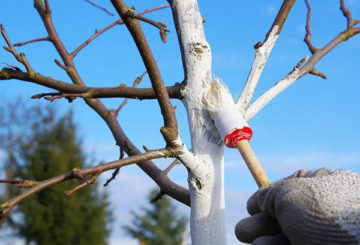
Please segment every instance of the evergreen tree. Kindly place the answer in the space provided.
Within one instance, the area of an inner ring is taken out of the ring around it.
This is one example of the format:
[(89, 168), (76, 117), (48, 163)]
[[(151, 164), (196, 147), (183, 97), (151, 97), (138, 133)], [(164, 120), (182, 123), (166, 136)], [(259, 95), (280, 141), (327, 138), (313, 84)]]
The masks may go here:
[[(97, 184), (90, 185), (67, 198), (64, 194), (64, 190), (70, 189), (80, 183), (76, 179), (56, 185), (37, 193), (28, 199), (18, 204), (17, 209), (22, 215), (21, 222), (13, 224), (15, 228), (28, 244), (49, 245), (96, 245), (105, 244), (109, 233), (107, 222), (111, 217), (106, 196), (97, 192)], [(85, 158), (80, 147), (80, 143), (76, 137), (76, 130), (71, 113), (58, 119), (54, 110), (47, 109), (42, 111), (41, 117), (32, 122), (32, 129), (30, 134), (19, 142), (16, 149), (8, 152), (8, 159), (11, 159), (12, 177), (29, 180), (44, 180), (69, 171), (75, 168), (80, 168), (84, 167)], [(9, 193), (16, 194), (19, 190), (12, 187)]]
[[(187, 219), (185, 216), (181, 216), (176, 212), (176, 208), (167, 197), (163, 197), (159, 200), (152, 203), (151, 208), (142, 208), (143, 212), (140, 214), (133, 211), (131, 212), (133, 217), (131, 225), (123, 227), (124, 231), (131, 236), (139, 240), (141, 244), (150, 245), (180, 245), (186, 227)], [(149, 196), (150, 201), (156, 193), (156, 190), (153, 190)]]

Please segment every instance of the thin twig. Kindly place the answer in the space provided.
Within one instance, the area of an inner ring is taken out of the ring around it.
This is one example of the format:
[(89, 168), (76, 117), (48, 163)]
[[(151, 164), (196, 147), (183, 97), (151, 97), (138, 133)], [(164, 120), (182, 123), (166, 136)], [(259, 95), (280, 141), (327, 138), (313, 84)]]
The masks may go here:
[(159, 29), (163, 29), (167, 32), (171, 32), (169, 31), (171, 30), (165, 29), (167, 26), (167, 25), (161, 22), (152, 20), (148, 18), (141, 16), (143, 15), (137, 14), (130, 12), (131, 14), (129, 16), (136, 19), (143, 21)]
[(62, 93), (58, 93), (56, 92), (54, 93), (46, 93), (36, 94), (32, 96), (31, 95), (31, 99), (40, 99), (44, 97), (51, 96), (57, 96), (62, 95)]
[(171, 170), (173, 167), (180, 163), (178, 159), (176, 159), (163, 171), (165, 175), (166, 174), (167, 175)]
[(95, 3), (90, 0), (84, 0), (95, 7), (100, 9), (106, 13), (111, 16), (114, 16), (114, 14), (112, 13), (104, 7), (101, 6)]
[(53, 23), (52, 18), (51, 11), (48, 5), (48, 1), (45, 1), (45, 6), (42, 0), (34, 0), (34, 7), (38, 12), (40, 16), (47, 31), (50, 41), (56, 49), (62, 60), (66, 69), (68, 75), (74, 83), (81, 86), (85, 86), (85, 85), (78, 72), (75, 66), (73, 61), (73, 57), (69, 54), (58, 34)]
[(155, 21), (148, 18), (144, 17), (140, 15), (135, 14), (134, 10), (133, 9), (129, 9), (127, 14), (129, 17), (143, 21), (159, 29), (160, 33), (160, 36), (163, 42), (166, 43), (167, 41), (167, 36), (166, 32), (170, 32), (170, 30), (166, 29), (167, 25), (161, 22)]
[[(77, 98), (81, 98), (83, 96), (80, 94), (76, 94), (64, 93), (66, 94), (54, 95), (50, 95), (48, 94), (47, 96), (43, 96), (43, 98), (52, 102), (57, 99), (65, 98), (70, 102), (71, 102), (75, 99)], [(34, 98), (38, 98), (40, 97), (36, 97)], [(34, 97), (33, 95), (32, 99)]]
[(15, 184), (16, 184), (18, 188), (29, 188), (34, 187), (37, 183), (37, 181), (29, 180), (0, 180), (0, 183)]
[[(141, 74), (143, 75), (141, 75), (135, 79), (135, 80), (132, 87), (135, 88), (136, 88), (136, 87), (142, 80), (142, 79), (147, 72), (148, 71), (146, 71)], [(115, 112), (117, 116), (118, 115), (121, 109), (127, 104), (128, 100), (128, 98), (126, 98), (117, 109)]]
[(108, 186), (109, 183), (114, 180), (119, 173), (120, 169), (121, 168), (116, 168), (112, 174), (112, 176), (105, 182), (103, 186), (105, 187)]
[(160, 190), (158, 194), (150, 200), (150, 203), (152, 203), (156, 202), (162, 198), (165, 194), (163, 190)]
[(75, 192), (79, 190), (84, 188), (90, 184), (94, 184), (95, 183), (97, 179), (100, 174), (96, 173), (92, 175), (89, 179), (82, 183), (74, 187), (73, 189), (64, 191), (64, 194), (68, 197), (74, 193)]
[(345, 5), (345, 1), (344, 0), (340, 0), (340, 8), (344, 16), (345, 18), (346, 16), (347, 22), (347, 28), (349, 28), (353, 26), (354, 24), (354, 22), (352, 18), (352, 14), (349, 8), (348, 10)]
[(3, 47), (5, 50), (13, 54), (13, 55), (16, 59), (18, 61), (24, 65), (27, 71), (30, 76), (34, 74), (34, 72), (26, 58), (24, 53), (22, 53), (18, 54), (11, 42), (10, 39), (9, 39), (4, 27), (1, 23), (0, 25), (1, 33), (4, 39), (8, 46), (9, 47)]
[(306, 32), (304, 40), (310, 51), (313, 55), (318, 49), (311, 43), (311, 30), (310, 26), (311, 22), (311, 15), (312, 9), (310, 4), (308, 0), (305, 0), (305, 3), (307, 7), (308, 12), (307, 10), (306, 26), (305, 28)]
[[(106, 31), (117, 25), (121, 25), (124, 24), (123, 20), (120, 19), (112, 23), (98, 31), (96, 29), (95, 34), (94, 34), (88, 39), (82, 43), (79, 47), (74, 50), (71, 54), (74, 57), (85, 47), (92, 41), (96, 38), (102, 34)], [(162, 9), (170, 6), (168, 5), (163, 5), (161, 6), (149, 9), (147, 9), (143, 11), (138, 14), (136, 14), (140, 16), (145, 14), (151, 12)]]
[(56, 93), (46, 93), (36, 94), (31, 97), (33, 99), (39, 99), (43, 98), (52, 102), (53, 101), (57, 99), (65, 98), (69, 100), (69, 102), (71, 102), (75, 99), (79, 97), (83, 97), (83, 95), (82, 94), (74, 93), (75, 94), (67, 93), (60, 93), (54, 92)]
[(1, 62), (0, 64), (4, 64), (12, 69), (16, 70), (17, 71), (21, 71), (21, 70), (18, 66), (7, 64), (9, 63)]
[(68, 68), (62, 64), (59, 60), (55, 59), (54, 60), (54, 61), (58, 66), (66, 71), (68, 70)]
[(19, 184), (23, 182), (23, 180), (0, 180), (0, 183), (15, 184)]
[[(114, 180), (119, 173), (120, 169), (120, 167), (118, 168), (116, 168), (112, 174), (112, 175), (106, 182), (103, 186), (106, 187), (110, 182)], [(125, 154), (125, 151), (123, 146), (120, 146), (120, 155), (119, 160), (123, 159)]]
[(309, 71), (309, 75), (310, 74), (321, 77), (321, 78), (326, 79), (327, 79), (327, 76), (323, 73), (314, 68), (313, 69)]
[(13, 44), (15, 45), (13, 46), (23, 46), (30, 43), (45, 41), (49, 41), (49, 37), (43, 37), (45, 38), (40, 38), (34, 39), (27, 41)]
[(121, 19), (119, 20), (118, 20), (105, 27), (99, 31), (97, 29), (95, 32), (90, 38), (85, 41), (71, 53), (72, 57), (74, 57), (85, 47), (92, 41), (106, 31), (115, 26), (118, 25), (124, 24), (124, 23)]

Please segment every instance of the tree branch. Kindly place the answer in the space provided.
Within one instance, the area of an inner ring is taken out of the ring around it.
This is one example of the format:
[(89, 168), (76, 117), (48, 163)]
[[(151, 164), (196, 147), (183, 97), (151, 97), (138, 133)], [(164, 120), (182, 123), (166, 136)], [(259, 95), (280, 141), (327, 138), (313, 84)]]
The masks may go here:
[[(110, 24), (99, 31), (96, 30), (94, 35), (93, 35), (88, 39), (85, 41), (77, 48), (70, 54), (74, 57), (85, 47), (96, 38), (102, 34), (106, 31), (117, 25), (121, 25), (124, 24), (123, 20), (120, 19)], [(170, 6), (168, 5), (161, 5), (163, 6), (155, 7), (156, 8), (147, 9), (143, 11), (136, 15), (140, 16), (147, 13), (162, 9)]]
[(52, 178), (47, 180), (38, 181), (34, 187), (5, 202), (0, 205), (0, 220), (1, 220), (10, 213), (13, 207), (23, 200), (42, 190), (54, 185), (65, 181), (71, 179), (78, 178), (78, 176), (84, 176), (92, 174), (100, 174), (108, 170), (118, 168), (124, 166), (157, 158), (170, 157), (174, 157), (173, 152), (165, 147), (164, 149), (156, 150), (133, 156), (129, 157), (125, 159), (114, 161), (99, 165), (91, 167), (81, 169), (77, 169), (58, 176)]
[[(350, 21), (351, 25), (347, 25), (347, 29), (339, 34), (332, 40), (321, 49), (316, 49), (311, 57), (308, 61), (303, 59), (290, 74), (289, 74), (283, 79), (278, 82), (270, 89), (263, 94), (254, 102), (250, 106), (246, 112), (245, 119), (250, 120), (267, 104), (280, 93), (296, 81), (305, 75), (309, 73), (320, 76), (320, 77), (327, 78), (324, 74), (319, 72), (314, 68), (317, 63), (327, 54), (334, 48), (341, 43), (356, 35), (360, 33), (360, 28), (353, 27), (356, 25), (356, 21)], [(346, 14), (343, 15), (349, 20), (350, 10), (346, 10)], [(345, 9), (344, 4), (341, 8)], [(340, 0), (342, 5), (344, 3)], [(308, 4), (307, 0), (304, 1)], [(303, 65), (304, 61), (307, 62)]]
[(238, 107), (242, 110), (246, 110), (255, 92), (256, 87), (259, 81), (261, 74), (269, 56), (271, 51), (275, 44), (279, 36), (283, 26), (292, 7), (296, 0), (284, 0), (282, 5), (272, 25), (265, 38), (264, 43), (258, 42), (255, 46), (255, 58), (244, 88), (237, 102)]
[(164, 122), (164, 127), (162, 131), (164, 138), (168, 144), (177, 138), (178, 134), (178, 128), (175, 113), (162, 79), (161, 75), (156, 62), (154, 58), (151, 50), (147, 42), (144, 34), (140, 26), (138, 21), (131, 18), (129, 18), (129, 9), (126, 5), (122, 0), (110, 0), (118, 13), (125, 23), (135, 42), (139, 52), (142, 58), (150, 79), (159, 103)]
[(73, 57), (69, 54), (61, 40), (58, 35), (56, 31), (52, 21), (51, 12), (47, 1), (45, 1), (45, 6), (41, 0), (34, 0), (34, 7), (38, 12), (41, 18), (48, 33), (49, 39), (56, 49), (62, 59), (64, 63), (64, 69), (66, 66), (66, 71), (69, 76), (76, 85), (84, 86), (84, 83), (81, 78), (77, 71), (73, 62)]
[(310, 51), (313, 55), (318, 49), (314, 46), (312, 45), (311, 40), (311, 29), (310, 31), (311, 15), (312, 9), (310, 4), (308, 0), (305, 0), (305, 3), (307, 7), (308, 12), (307, 13), (306, 26), (305, 28), (306, 32), (304, 40)]
[(27, 44), (36, 42), (45, 41), (49, 41), (49, 37), (46, 37), (42, 38), (38, 38), (23, 42), (13, 44), (15, 45), (13, 46), (23, 46)]
[(19, 55), (10, 41), (5, 30), (5, 29), (1, 23), (0, 25), (1, 33), (8, 46), (9, 47), (3, 47), (6, 51), (10, 52), (16, 59), (16, 60), (24, 65), (27, 71), (30, 75), (34, 73), (34, 72), (26, 58), (24, 53), (20, 53)]
[(89, 179), (82, 183), (76, 186), (70, 190), (66, 190), (65, 189), (64, 194), (68, 197), (74, 193), (75, 192), (84, 188), (90, 184), (94, 184), (96, 181), (99, 175), (99, 173), (94, 173)]
[[(49, 77), (44, 76), (39, 73), (35, 73), (31, 76), (23, 71), (10, 68), (3, 68), (0, 72), (0, 80), (7, 80), (14, 79), (21, 80), (26, 82), (30, 82), (60, 91), (62, 93), (71, 93), (73, 94), (78, 93), (80, 97), (85, 98), (120, 98), (145, 99), (156, 99), (155, 91), (151, 88), (142, 88), (120, 87), (84, 87), (76, 85), (53, 79)], [(182, 99), (181, 90), (183, 89), (183, 85), (177, 82), (175, 85), (166, 88), (170, 98), (178, 99)], [(37, 97), (40, 98), (45, 96), (48, 94), (41, 94)]]
[[(34, 0), (34, 5), (38, 12), (48, 32), (49, 38), (58, 52), (62, 59), (66, 68), (67, 73), (75, 85), (71, 85), (73, 89), (79, 90), (85, 88), (84, 84), (79, 75), (74, 65), (72, 56), (68, 53), (56, 32), (51, 19), (51, 12), (47, 1), (45, 0), (45, 6), (41, 0)], [(86, 103), (104, 120), (111, 131), (118, 145), (130, 156), (140, 154), (140, 152), (130, 141), (125, 135), (116, 119), (115, 114), (110, 111), (97, 99), (85, 99)], [(137, 163), (139, 167), (158, 184), (160, 188), (164, 190), (168, 195), (181, 202), (187, 205), (190, 205), (189, 191), (173, 182), (158, 168), (150, 161)], [(15, 78), (26, 81), (30, 81), (38, 84), (43, 83), (44, 86), (50, 87), (54, 85), (58, 87), (62, 87), (66, 90), (70, 92), (70, 84), (64, 83), (59, 84), (56, 80), (49, 78), (49, 79), (37, 73), (36, 74), (26, 73), (21, 71), (4, 68), (0, 73), (0, 79), (11, 79)], [(155, 90), (149, 91), (142, 90), (142, 92), (158, 94), (153, 92)], [(144, 13), (148, 12), (150, 10), (145, 10)], [(48, 83), (51, 80), (52, 84)]]
[(160, 30), (160, 35), (163, 42), (166, 43), (167, 39), (167, 35), (166, 32), (170, 32), (170, 30), (166, 29), (167, 25), (161, 22), (155, 21), (137, 14), (136, 15), (133, 9), (129, 9), (128, 13), (129, 17), (143, 21), (151, 25), (152, 25)]
[(345, 1), (344, 0), (340, 0), (340, 8), (344, 16), (345, 18), (346, 16), (347, 22), (347, 28), (349, 28), (353, 26), (354, 25), (354, 21), (352, 17), (352, 14), (350, 10), (346, 8), (345, 3)]
[[(147, 72), (145, 71), (143, 74), (136, 78), (134, 82), (132, 87), (135, 88), (142, 80), (142, 79)], [(121, 109), (127, 104), (128, 100), (128, 98), (126, 98), (116, 110), (115, 112), (117, 116), (118, 115)]]
[(250, 120), (266, 105), (274, 98), (280, 93), (296, 81), (300, 76), (300, 69), (303, 64), (307, 61), (308, 57), (306, 57), (301, 60), (287, 76), (281, 80), (276, 83), (273, 87), (268, 90), (253, 102), (246, 111), (245, 118), (246, 122)]
[(97, 8), (98, 8), (106, 13), (111, 16), (114, 16), (114, 14), (112, 13), (104, 7), (101, 6), (95, 3), (90, 0), (84, 0), (87, 2)]

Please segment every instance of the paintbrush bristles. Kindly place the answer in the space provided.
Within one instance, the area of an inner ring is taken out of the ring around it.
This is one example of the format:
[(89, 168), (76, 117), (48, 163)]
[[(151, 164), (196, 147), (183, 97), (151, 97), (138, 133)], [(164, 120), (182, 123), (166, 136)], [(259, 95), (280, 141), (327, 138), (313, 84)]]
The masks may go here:
[(213, 83), (210, 86), (209, 90), (205, 94), (203, 98), (203, 101), (207, 108), (210, 112), (216, 112), (222, 109), (222, 108), (231, 107), (235, 104), (231, 94), (227, 88), (220, 81), (220, 79), (216, 78), (215, 78)]
[(244, 119), (241, 113), (235, 104), (231, 94), (227, 88), (221, 83), (219, 79), (214, 79), (214, 82), (210, 86), (209, 90), (204, 94), (203, 101), (205, 107), (209, 112), (212, 119), (213, 119), (217, 129), (222, 139), (225, 140), (225, 137), (235, 129), (241, 129), (246, 126), (248, 127), (247, 123)]

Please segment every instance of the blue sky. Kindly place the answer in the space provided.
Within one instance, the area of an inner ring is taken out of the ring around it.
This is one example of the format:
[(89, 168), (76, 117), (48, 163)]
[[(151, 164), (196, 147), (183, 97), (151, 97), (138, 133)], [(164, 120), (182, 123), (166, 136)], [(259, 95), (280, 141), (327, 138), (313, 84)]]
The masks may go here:
[[(360, 37), (355, 37), (342, 44), (321, 60), (316, 67), (328, 76), (327, 80), (308, 75), (295, 83), (276, 98), (249, 122), (254, 132), (251, 144), (272, 181), (286, 176), (300, 168), (314, 169), (321, 167), (343, 168), (360, 172), (360, 95)], [(199, 0), (200, 9), (206, 20), (205, 26), (206, 36), (213, 53), (213, 72), (227, 84), (234, 97), (239, 97), (253, 60), (255, 43), (264, 39), (282, 1), (227, 1), (221, 2)], [(115, 86), (121, 83), (131, 85), (134, 79), (145, 70), (134, 44), (124, 26), (117, 26), (101, 36), (78, 54), (75, 61), (80, 74), (88, 86)], [(265, 68), (256, 91), (255, 99), (288, 73), (309, 52), (303, 41), (306, 12), (304, 1), (297, 1), (294, 6)], [(116, 20), (82, 0), (66, 1), (50, 1), (55, 25), (68, 50), (72, 51), (95, 31)], [(110, 186), (109, 190), (117, 216), (111, 239), (112, 244), (134, 244), (120, 232), (119, 226), (129, 221), (128, 209), (145, 204), (146, 193), (154, 185), (136, 166), (124, 168), (115, 182)], [(145, 145), (151, 148), (163, 147), (164, 143), (159, 130), (162, 125), (162, 119), (156, 101), (132, 101), (119, 113), (120, 124), (138, 147)], [(84, 140), (84, 150), (103, 160), (112, 160), (118, 158), (118, 151), (110, 133), (101, 119), (80, 100), (76, 100), (71, 104), (59, 100), (52, 103), (63, 109), (74, 108), (80, 135)], [(228, 216), (229, 244), (236, 244), (232, 231), (237, 220), (246, 215), (245, 206), (247, 197), (257, 188), (236, 150), (226, 150), (226, 199)], [(169, 25), (168, 43), (163, 44), (156, 29), (146, 24), (142, 25), (151, 45), (166, 85), (170, 85), (183, 80), (183, 72), (176, 34), (169, 8), (146, 15)], [(17, 42), (45, 36), (45, 30), (30, 0), (2, 0), (2, 9), (0, 19), (12, 41)], [(314, 46), (321, 47), (346, 27), (346, 22), (339, 9), (339, 1), (331, 0), (313, 1), (312, 34)], [(40, 42), (17, 48), (24, 53), (35, 70), (45, 75), (69, 82), (64, 72), (52, 61), (59, 56), (48, 42)], [(51, 91), (36, 85), (13, 80), (0, 82), (3, 101), (11, 100), (14, 96), (21, 96), (33, 103), (49, 103), (43, 100), (29, 100), (30, 95)], [(180, 101), (174, 101), (182, 139), (190, 146), (186, 114)], [(127, 3), (136, 6), (137, 11), (165, 4), (167, 1), (143, 1), (135, 0)], [(178, 183), (186, 185), (186, 174), (183, 166), (177, 166), (170, 175)], [(5, 63), (18, 65), (13, 57), (4, 50), (0, 50), (0, 67), (5, 67)], [(354, 18), (360, 18), (360, 1), (346, 0), (347, 6), (352, 8)], [(121, 103), (122, 99), (102, 99), (108, 107), (115, 108)], [(107, 0), (93, 0), (115, 13)], [(139, 87), (150, 87), (150, 81), (146, 76)], [(170, 161), (160, 160), (157, 164), (164, 169)], [(179, 206), (183, 212), (189, 212), (185, 207)], [(0, 43), (3, 47), (6, 43), (1, 39)]]

